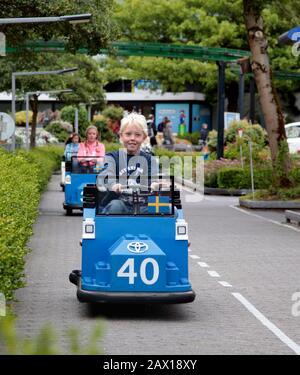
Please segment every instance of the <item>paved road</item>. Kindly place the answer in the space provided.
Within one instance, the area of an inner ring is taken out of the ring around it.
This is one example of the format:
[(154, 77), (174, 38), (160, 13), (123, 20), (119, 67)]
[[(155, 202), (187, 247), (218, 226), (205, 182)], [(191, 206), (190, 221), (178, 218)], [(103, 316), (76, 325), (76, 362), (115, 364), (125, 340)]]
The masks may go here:
[(299, 247), (300, 231), (281, 225), (284, 216), (279, 212), (246, 211), (237, 208), (237, 198), (207, 196), (202, 202), (184, 202), (185, 214), (188, 221), (191, 242), (190, 261), (190, 276), (197, 297), (194, 303), (185, 305), (143, 306), (103, 305), (94, 308), (78, 302), (75, 295), (75, 287), (67, 281), (70, 270), (78, 268), (80, 263), (81, 216), (66, 217), (62, 208), (63, 194), (59, 188), (59, 176), (54, 175), (41, 202), (39, 215), (30, 244), (32, 251), (28, 256), (26, 269), (27, 287), (18, 291), (15, 309), (18, 316), (18, 333), (24, 337), (30, 337), (38, 332), (42, 324), (50, 321), (55, 328), (62, 347), (67, 348), (67, 330), (70, 326), (80, 328), (83, 347), (97, 320), (103, 320), (105, 329), (102, 345), (106, 354), (291, 354), (300, 353), (300, 317), (292, 316), (292, 295), (300, 289), (300, 279), (299, 275), (300, 255)]

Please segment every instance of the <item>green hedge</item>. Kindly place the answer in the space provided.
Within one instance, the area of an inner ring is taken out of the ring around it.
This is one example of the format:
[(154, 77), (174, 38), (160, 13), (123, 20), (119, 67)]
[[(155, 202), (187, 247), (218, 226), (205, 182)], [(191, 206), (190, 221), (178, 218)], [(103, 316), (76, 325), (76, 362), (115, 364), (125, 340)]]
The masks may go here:
[(69, 135), (69, 134), (66, 130), (62, 128), (61, 123), (62, 122), (57, 121), (53, 121), (45, 127), (45, 130), (49, 132), (57, 138), (59, 142), (64, 142), (68, 139)]
[(32, 227), (37, 215), (37, 210), (41, 193), (46, 187), (48, 181), (54, 170), (58, 168), (63, 149), (49, 146), (50, 147), (37, 148), (30, 152), (20, 151), (15, 155), (0, 149), (0, 194), (1, 198), (0, 203), (0, 292), (4, 293), (7, 300), (13, 299), (13, 292), (24, 285), (23, 280), (25, 263), (24, 258), (28, 250), (26, 245), (32, 233)]
[[(217, 180), (217, 184), (219, 188), (232, 189), (251, 189), (251, 177), (249, 168), (234, 168), (226, 167), (218, 170)], [(272, 185), (273, 173), (271, 168), (261, 168), (254, 170), (254, 185), (255, 189), (267, 189)]]

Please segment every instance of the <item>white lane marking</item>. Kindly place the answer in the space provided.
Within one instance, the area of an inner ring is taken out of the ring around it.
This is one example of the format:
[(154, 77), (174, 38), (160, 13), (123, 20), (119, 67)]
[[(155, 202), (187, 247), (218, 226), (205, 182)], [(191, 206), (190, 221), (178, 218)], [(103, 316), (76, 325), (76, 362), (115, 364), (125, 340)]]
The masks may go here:
[(271, 223), (284, 227), (291, 229), (295, 231), (300, 232), (300, 229), (295, 228), (287, 224), (284, 224), (271, 219), (268, 219), (260, 215), (248, 212), (238, 207), (232, 206), (233, 205), (229, 206), (234, 209), (250, 216), (256, 217), (264, 220)]
[(204, 268), (209, 268), (209, 265), (207, 263), (203, 262), (197, 262), (198, 264), (199, 265)]
[(200, 257), (196, 255), (188, 255), (193, 259), (200, 259)]
[(291, 349), (298, 355), (300, 355), (300, 346), (297, 344), (286, 335), (275, 325), (269, 320), (259, 311), (244, 297), (239, 293), (232, 293), (233, 296), (245, 306), (247, 310), (251, 313), (265, 326), (276, 336), (286, 345)]
[(220, 284), (225, 287), (232, 287), (232, 285), (225, 281), (219, 281), (219, 285)]
[(215, 271), (207, 271), (210, 276), (213, 277), (220, 277), (220, 275)]

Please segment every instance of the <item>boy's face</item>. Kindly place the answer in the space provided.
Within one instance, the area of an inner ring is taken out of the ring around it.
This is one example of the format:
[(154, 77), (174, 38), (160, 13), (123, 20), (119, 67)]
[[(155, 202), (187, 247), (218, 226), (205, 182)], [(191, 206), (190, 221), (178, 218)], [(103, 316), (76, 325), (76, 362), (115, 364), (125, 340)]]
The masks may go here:
[(135, 124), (130, 124), (125, 128), (123, 132), (120, 136), (120, 139), (127, 150), (127, 153), (130, 154), (134, 155), (138, 153), (142, 144), (146, 138), (146, 137), (140, 126), (139, 126)]

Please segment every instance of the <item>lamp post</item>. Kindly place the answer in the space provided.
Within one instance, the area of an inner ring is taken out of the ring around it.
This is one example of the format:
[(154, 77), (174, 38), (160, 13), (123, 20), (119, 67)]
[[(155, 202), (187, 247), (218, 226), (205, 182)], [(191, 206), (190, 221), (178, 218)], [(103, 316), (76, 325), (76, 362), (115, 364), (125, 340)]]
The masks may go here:
[(46, 93), (50, 94), (55, 93), (62, 93), (73, 92), (73, 90), (71, 89), (64, 89), (60, 90), (56, 90), (40, 91), (26, 92), (26, 133), (25, 131), (26, 137), (26, 149), (28, 152), (29, 148), (29, 97), (34, 94), (39, 94)]
[(91, 21), (92, 14), (88, 13), (86, 14), (68, 15), (49, 17), (36, 17), (14, 18), (0, 18), (0, 25), (9, 24), (13, 24), (42, 23), (63, 22), (68, 22), (72, 24), (82, 23), (86, 23)]
[[(41, 75), (56, 74), (61, 74), (70, 73), (78, 70), (77, 66), (72, 68), (69, 68), (50, 71), (42, 71), (22, 72), (13, 72), (12, 75), (12, 99), (11, 110), (13, 119), (15, 122), (15, 109), (16, 111), (15, 105), (15, 101), (16, 81), (16, 77), (21, 76)], [(14, 153), (15, 149), (15, 134), (13, 134), (12, 139), (12, 150)]]

